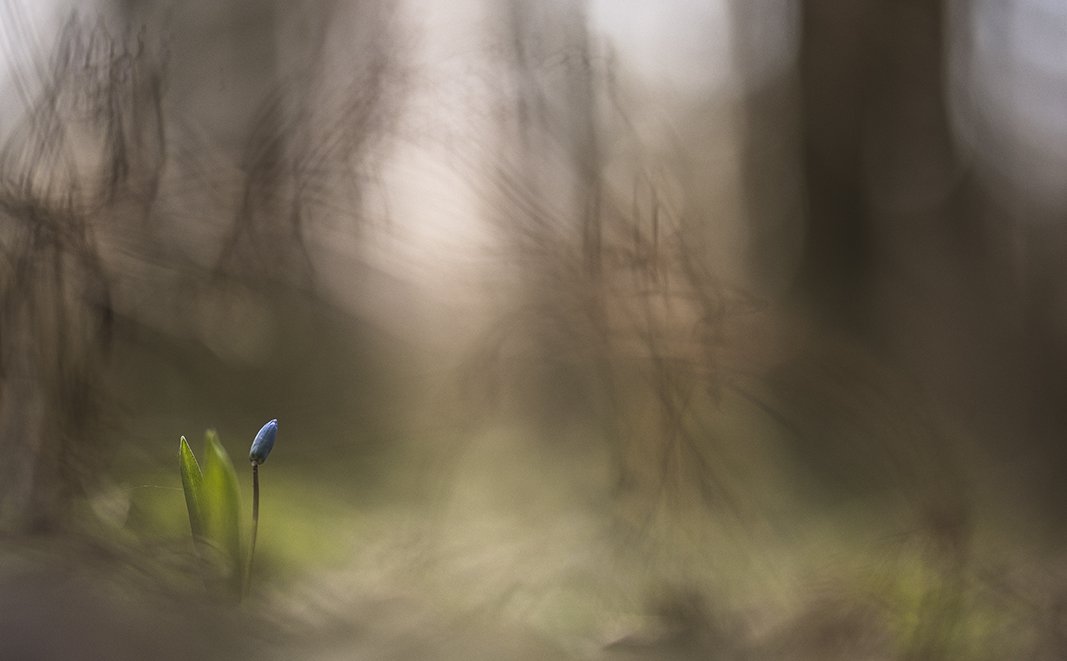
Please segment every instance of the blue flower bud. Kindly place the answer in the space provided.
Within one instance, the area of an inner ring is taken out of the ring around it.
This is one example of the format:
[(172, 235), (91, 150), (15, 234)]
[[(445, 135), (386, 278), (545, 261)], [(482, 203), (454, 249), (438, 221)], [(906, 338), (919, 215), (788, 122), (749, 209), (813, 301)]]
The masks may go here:
[(274, 445), (278, 427), (277, 419), (272, 419), (261, 428), (257, 434), (253, 442), (250, 450), (249, 461), (255, 464), (264, 464)]

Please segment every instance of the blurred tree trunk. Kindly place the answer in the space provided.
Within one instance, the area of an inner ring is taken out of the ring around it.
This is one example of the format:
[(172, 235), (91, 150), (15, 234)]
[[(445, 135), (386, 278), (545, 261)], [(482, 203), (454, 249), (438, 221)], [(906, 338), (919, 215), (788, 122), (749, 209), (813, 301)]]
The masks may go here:
[[(16, 72), (25, 113), (0, 152), (0, 247), (6, 260), (0, 270), (0, 527), (18, 531), (51, 529), (63, 523), (70, 503), (93, 479), (96, 469), (106, 463), (101, 426), (103, 371), (111, 339), (113, 281), (101, 258), (98, 230), (121, 216), (146, 214), (154, 201), (164, 155), (158, 62), (143, 45), (110, 35), (103, 20), (90, 29), (72, 18), (61, 32), (48, 69), (34, 64)], [(31, 60), (43, 56), (17, 36), (11, 40)], [(31, 97), (25, 79), (41, 89)]]
[[(975, 25), (972, 3), (917, 0), (806, 0), (803, 4), (803, 42), (799, 63), (804, 122), (804, 176), (809, 198), (808, 229), (801, 288), (821, 316), (863, 340), (909, 372), (919, 386), (958, 421), (969, 443), (982, 442), (998, 457), (1016, 466), (1014, 479), (1040, 501), (1056, 507), (1065, 491), (1062, 475), (1067, 459), (1062, 433), (1067, 421), (1067, 344), (1062, 339), (1064, 225), (1062, 210), (1024, 201), (1015, 211), (998, 204), (991, 188), (962, 158), (948, 120), (949, 94), (971, 95), (978, 76), (993, 76), (993, 71), (966, 72), (973, 62), (971, 30), (1003, 29), (1003, 25)], [(1018, 139), (1000, 129), (984, 138), (1007, 152), (992, 146), (986, 156), (1011, 163)], [(956, 75), (964, 87), (949, 89), (949, 38), (954, 39)], [(1050, 74), (1031, 62), (1016, 70), (1017, 75), (1037, 77)], [(986, 11), (985, 21), (1004, 18)]]
[[(988, 188), (969, 198), (968, 217), (981, 224), (991, 256), (999, 266), (999, 286), (987, 305), (982, 325), (999, 329), (1003, 339), (975, 362), (998, 366), (1002, 373), (993, 393), (976, 406), (982, 432), (999, 442), (993, 449), (1014, 486), (1021, 483), (1044, 509), (1039, 520), (1048, 522), (1051, 535), (1062, 541), (1063, 528), (1056, 524), (1067, 489), (1067, 444), (1062, 440), (1067, 423), (1067, 287), (1063, 257), (1067, 241), (1067, 189), (1063, 185), (1067, 116), (1063, 113), (1067, 76), (1062, 57), (1067, 11), (1055, 3), (1029, 2), (997, 3), (957, 0), (950, 3), (954, 23), (960, 27), (953, 62), (959, 109), (979, 171)], [(1009, 358), (1012, 372), (1003, 373)]]
[[(748, 237), (745, 258), (757, 294), (775, 296), (788, 288), (796, 273), (805, 216), (804, 184), (800, 167), (801, 113), (797, 70), (793, 59), (797, 40), (796, 4), (762, 0), (732, 0), (730, 4), (735, 68), (741, 80), (740, 113), (744, 129), (740, 154), (740, 185)], [(770, 37), (778, 43), (772, 48), (767, 47)]]
[[(982, 305), (989, 300), (989, 282), (997, 274), (989, 270), (990, 257), (978, 226), (966, 214), (974, 192), (958, 159), (946, 111), (946, 29), (942, 4), (928, 0), (805, 0), (799, 4), (801, 38), (798, 73), (801, 118), (801, 171), (807, 196), (807, 230), (797, 287), (815, 317), (833, 334), (842, 334), (907, 376), (870, 404), (886, 409), (889, 419), (911, 420), (880, 440), (877, 454), (893, 475), (893, 464), (907, 466), (898, 486), (915, 499), (916, 514), (939, 531), (950, 531), (955, 545), (965, 517), (959, 462), (939, 426), (935, 410), (945, 394), (969, 391), (971, 378), (989, 376), (966, 362), (993, 339), (982, 325)], [(820, 372), (801, 365), (793, 378), (794, 391), (810, 388), (813, 375)], [(767, 112), (774, 95), (755, 96), (749, 101)], [(865, 415), (875, 421), (883, 411), (880, 408)], [(874, 374), (854, 373), (851, 378), (875, 378)], [(917, 401), (926, 412), (910, 410)]]
[(522, 334), (509, 333), (508, 341), (529, 342), (535, 358), (522, 379), (536, 411), (527, 412), (542, 425), (564, 420), (579, 409), (572, 394), (581, 379), (575, 367), (603, 344), (592, 338), (603, 332), (601, 278), (602, 261), (601, 160), (597, 120), (595, 71), (584, 1), (556, 0), (540, 3), (511, 0), (494, 9), (503, 53), (499, 74), (505, 90), (497, 145), (491, 158), (491, 213), (499, 224), (499, 235), (512, 263), (518, 309), (511, 314), (523, 317)]
[(973, 354), (975, 346), (969, 341), (960, 346), (958, 336), (981, 337), (982, 306), (989, 302), (990, 283), (998, 276), (980, 225), (968, 217), (968, 203), (976, 193), (958, 158), (947, 117), (946, 32), (942, 3), (925, 0), (806, 0), (802, 5), (802, 42), (799, 65), (803, 121), (803, 173), (808, 196), (808, 227), (800, 284), (817, 313), (832, 324), (865, 340), (926, 377), (938, 379), (937, 370), (948, 369), (955, 383), (933, 384), (952, 388), (968, 370), (958, 362)]
[(951, 315), (960, 311), (951, 301), (963, 293), (966, 305), (975, 295), (961, 277), (982, 247), (976, 227), (961, 214), (967, 191), (947, 119), (946, 34), (943, 3), (924, 0), (806, 0), (802, 6), (802, 42), (799, 65), (803, 113), (803, 167), (808, 196), (808, 230), (801, 282), (818, 311), (848, 329), (879, 339), (893, 328), (884, 311), (895, 314), (899, 296), (913, 297), (922, 306), (949, 303)]
[(802, 108), (802, 147), (804, 176), (808, 198), (807, 231), (801, 277), (802, 285), (818, 311), (850, 327), (863, 325), (869, 312), (873, 265), (872, 226), (863, 173), (864, 144), (869, 130), (876, 88), (887, 82), (872, 74), (885, 60), (890, 41), (882, 38), (884, 27), (878, 13), (887, 3), (882, 0), (807, 0), (802, 3), (802, 40), (799, 61)]

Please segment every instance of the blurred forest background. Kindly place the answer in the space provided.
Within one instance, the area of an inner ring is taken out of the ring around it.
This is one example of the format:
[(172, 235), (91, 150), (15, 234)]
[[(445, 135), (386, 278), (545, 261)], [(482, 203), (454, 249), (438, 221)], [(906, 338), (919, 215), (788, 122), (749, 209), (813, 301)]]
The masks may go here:
[[(93, 0), (1, 0), (0, 22), (0, 657), (30, 659), (1060, 659), (1067, 650), (1067, 156), (1067, 2), (1060, 0), (350, 0)], [(216, 427), (239, 468), (256, 429), (275, 416), (281, 429), (264, 481), (256, 581), (240, 609), (206, 592), (197, 575), (175, 460), (179, 434), (199, 451), (203, 430)]]

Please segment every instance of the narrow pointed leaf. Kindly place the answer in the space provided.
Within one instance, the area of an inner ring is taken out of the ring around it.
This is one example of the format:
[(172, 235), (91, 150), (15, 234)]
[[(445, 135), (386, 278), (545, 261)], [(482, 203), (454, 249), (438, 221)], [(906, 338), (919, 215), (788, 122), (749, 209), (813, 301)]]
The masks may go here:
[(240, 542), (240, 498), (236, 472), (228, 455), (214, 430), (208, 430), (205, 440), (204, 491), (205, 495), (204, 520), (207, 539), (225, 556), (227, 576), (236, 590), (240, 590), (242, 558)]
[(205, 531), (201, 504), (203, 501), (204, 481), (201, 469), (195, 457), (184, 436), (181, 436), (179, 446), (179, 469), (188, 512), (192, 535), (196, 539), (203, 538)]

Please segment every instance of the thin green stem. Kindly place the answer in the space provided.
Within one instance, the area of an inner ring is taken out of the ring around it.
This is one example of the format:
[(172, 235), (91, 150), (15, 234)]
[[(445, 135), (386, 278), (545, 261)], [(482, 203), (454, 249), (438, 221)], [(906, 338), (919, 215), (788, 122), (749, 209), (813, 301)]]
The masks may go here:
[(253, 564), (254, 555), (258, 530), (259, 506), (259, 464), (253, 460), (252, 464), (253, 490), (252, 523), (251, 540), (245, 577), (243, 593), (247, 594), (250, 582)]

